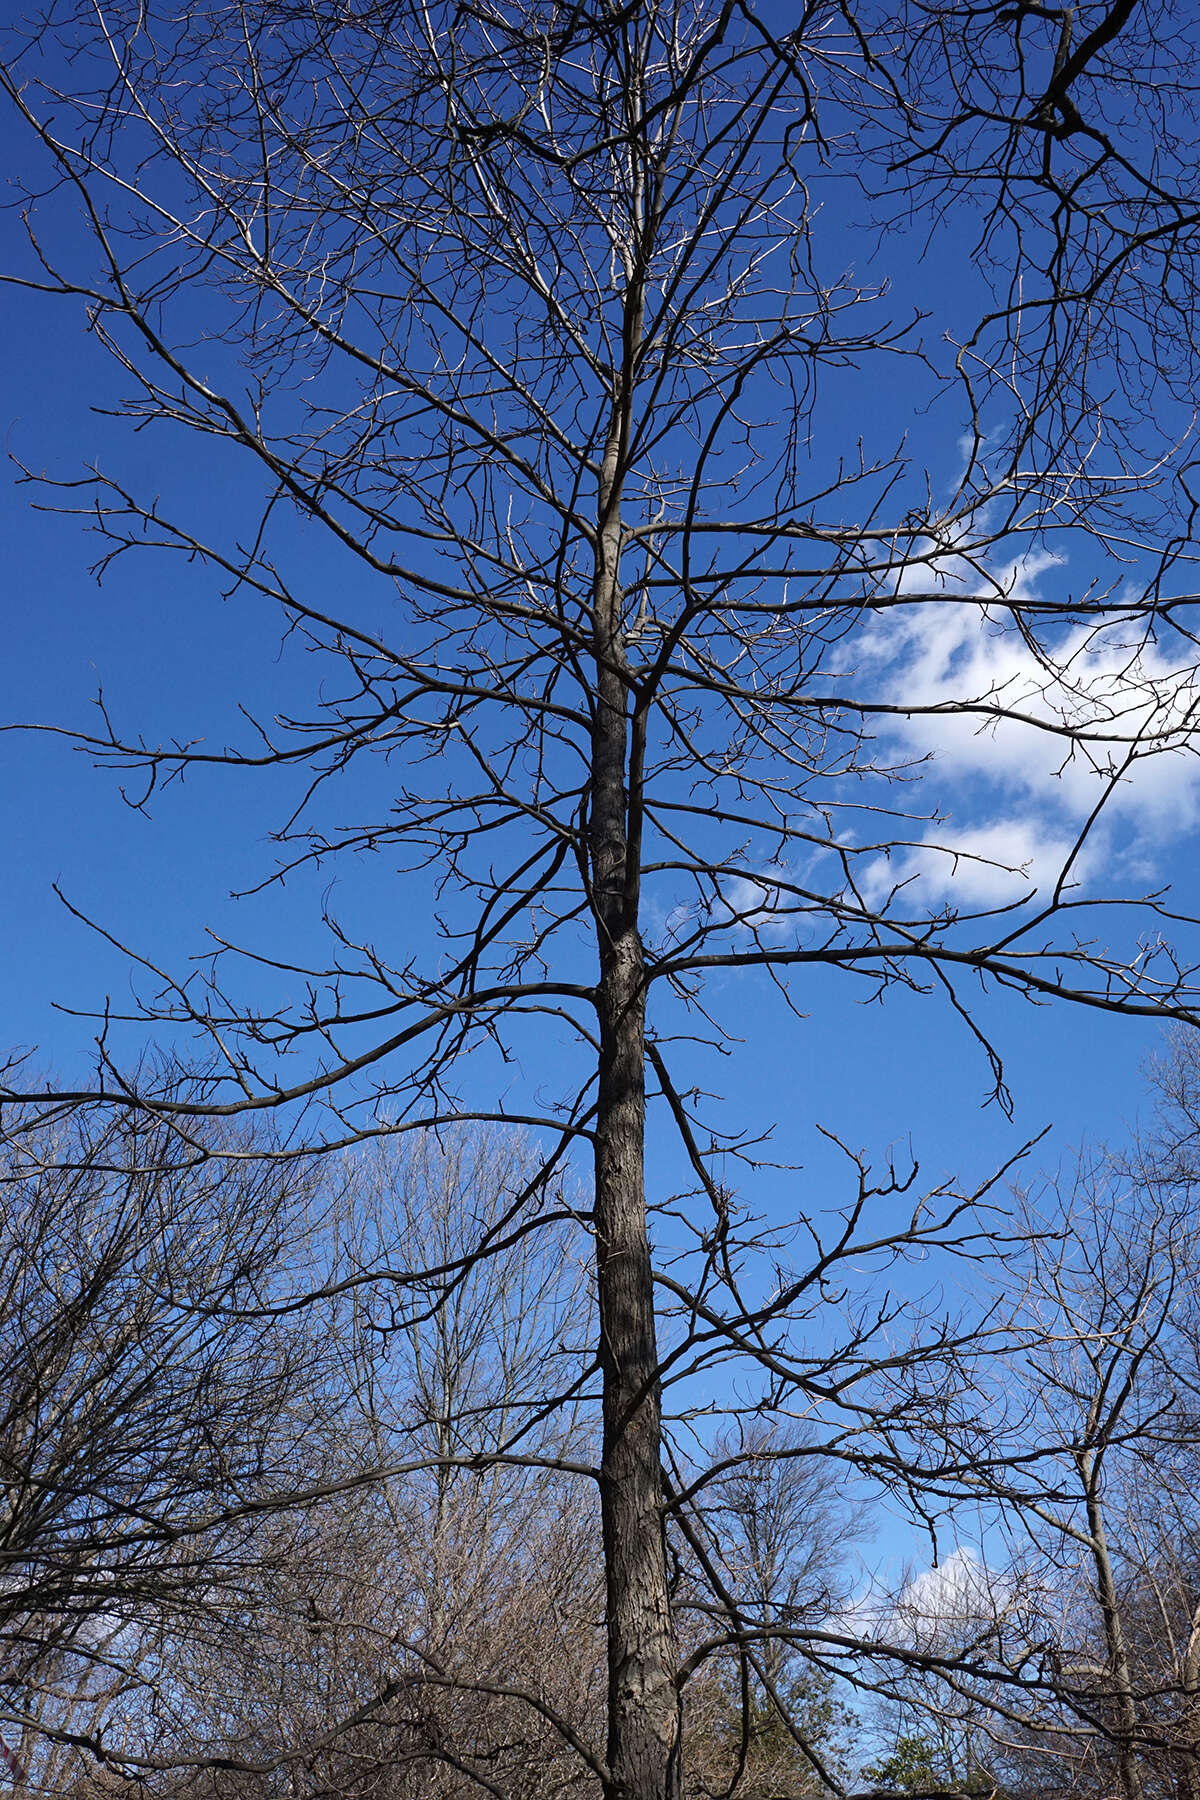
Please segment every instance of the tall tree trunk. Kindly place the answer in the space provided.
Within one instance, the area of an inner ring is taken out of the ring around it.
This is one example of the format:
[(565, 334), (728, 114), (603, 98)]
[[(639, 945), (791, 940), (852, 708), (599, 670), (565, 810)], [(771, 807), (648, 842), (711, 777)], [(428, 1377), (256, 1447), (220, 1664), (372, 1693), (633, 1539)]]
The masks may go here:
[(1189, 1633), (1180, 1663), (1181, 1714), (1179, 1725), (1179, 1776), (1176, 1789), (1180, 1800), (1200, 1800), (1200, 1608), (1193, 1611)]
[(1135, 1689), (1121, 1615), (1120, 1598), (1108, 1543), (1100, 1494), (1100, 1471), (1096, 1457), (1088, 1450), (1077, 1458), (1084, 1491), (1097, 1596), (1103, 1624), (1116, 1728), (1114, 1733), (1118, 1757), (1118, 1769), (1124, 1800), (1143, 1800), (1143, 1786), (1136, 1746), (1139, 1726)]
[(640, 839), (637, 796), (630, 798), (630, 765), (638, 762), (621, 628), (619, 467), (624, 445), (623, 409), (618, 405), (604, 459), (594, 601), (597, 671), (590, 820), (590, 852), (600, 968), (598, 1015), (600, 1045), (595, 1154), (595, 1215), (603, 1417), (601, 1504), (606, 1583), (608, 1671), (608, 1764), (612, 1780), (610, 1800), (675, 1800), (680, 1791), (680, 1703), (676, 1683), (676, 1654), (668, 1583), (661, 1473), (661, 1416), (653, 1286), (644, 1179), (645, 1083), (645, 996), (643, 950), (638, 926)]
[(647, 1233), (643, 1168), (644, 1082), (642, 959), (636, 932), (630, 932), (615, 946), (602, 980), (600, 1098), (595, 1161), (603, 1415), (601, 1498), (606, 1580), (608, 1651), (608, 1762), (613, 1778), (613, 1800), (673, 1800), (679, 1789), (679, 1700), (675, 1685), (675, 1650), (668, 1588), (661, 1477), (661, 1422), (651, 1264)]

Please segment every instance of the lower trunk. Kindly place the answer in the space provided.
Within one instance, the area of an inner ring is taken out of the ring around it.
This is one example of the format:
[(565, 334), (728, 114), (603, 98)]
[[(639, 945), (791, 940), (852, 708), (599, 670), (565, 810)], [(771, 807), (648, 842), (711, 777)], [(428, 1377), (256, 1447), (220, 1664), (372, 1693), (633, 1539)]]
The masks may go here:
[(1177, 1793), (1180, 1800), (1200, 1800), (1200, 1613), (1194, 1613), (1187, 1641), (1181, 1658), (1179, 1675), (1182, 1698), (1181, 1715), (1178, 1728), (1178, 1739), (1180, 1747)]
[(680, 1702), (675, 1683), (676, 1658), (668, 1587), (661, 1476), (661, 1423), (653, 1290), (644, 1189), (644, 1005), (641, 948), (632, 930), (604, 958), (600, 1006), (601, 1050), (595, 1159), (595, 1204), (603, 1407), (601, 1499), (607, 1598), (608, 1672), (608, 1764), (612, 1779), (608, 1800), (676, 1800), (679, 1793)]
[(1112, 1700), (1115, 1714), (1118, 1769), (1123, 1800), (1145, 1800), (1137, 1749), (1139, 1723), (1136, 1696), (1122, 1622), (1119, 1592), (1108, 1545), (1100, 1499), (1098, 1470), (1092, 1454), (1086, 1452), (1078, 1459), (1085, 1495), (1096, 1591), (1103, 1623)]

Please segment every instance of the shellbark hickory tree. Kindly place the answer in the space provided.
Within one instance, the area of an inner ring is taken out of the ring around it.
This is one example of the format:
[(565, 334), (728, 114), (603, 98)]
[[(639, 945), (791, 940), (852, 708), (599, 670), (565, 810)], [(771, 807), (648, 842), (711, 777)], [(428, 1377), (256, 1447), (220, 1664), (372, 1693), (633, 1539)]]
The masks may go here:
[[(1160, 7), (749, 5), (284, 0), (165, 8), (96, 0), (10, 37), (7, 97), (35, 152), (16, 280), (81, 307), (99, 351), (117, 363), (126, 421), (208, 460), (226, 453), (257, 515), (155, 498), (124, 473), (116, 422), (111, 463), (39, 494), (86, 516), (110, 574), (132, 547), (199, 561), (239, 608), (275, 607), (321, 674), (308, 710), (259, 708), (239, 742), (158, 743), (111, 711), (79, 738), (131, 796), (206, 767), (303, 772), (265, 892), (360, 858), (387, 886), (362, 931), (328, 914), (329, 954), (310, 962), (251, 932), (194, 975), (145, 967), (138, 1017), (198, 1044), (206, 1087), (185, 1100), (128, 1071), (102, 1031), (96, 1083), (50, 1097), (12, 1072), (11, 1098), (158, 1109), (185, 1139), (198, 1114), (289, 1112), (298, 1149), (488, 1116), (526, 1127), (542, 1146), (538, 1174), (477, 1236), (476, 1259), (561, 1216), (549, 1200), (562, 1164), (590, 1159), (597, 1341), (570, 1394), (595, 1393), (608, 1646), (607, 1723), (556, 1722), (610, 1800), (665, 1800), (679, 1792), (687, 1681), (713, 1658), (733, 1659), (743, 1693), (787, 1711), (763, 1646), (774, 1634), (867, 1679), (879, 1646), (739, 1602), (705, 1536), (705, 1486), (737, 1459), (737, 1435), (692, 1418), (701, 1376), (729, 1409), (781, 1414), (827, 1454), (907, 1496), (968, 1481), (946, 1446), (970, 1337), (885, 1297), (879, 1263), (972, 1240), (968, 1194), (905, 1203), (858, 1171), (844, 1212), (772, 1234), (725, 1183), (752, 1147), (705, 1110), (706, 1055), (733, 1049), (749, 993), (800, 1009), (814, 968), (942, 995), (1003, 1074), (979, 1007), (991, 988), (1128, 1015), (1195, 1018), (1188, 904), (1125, 885), (1105, 851), (1153, 775), (1194, 747), (1186, 395), (1194, 390), (1195, 219), (1187, 117), (1191, 22)], [(647, 1124), (685, 1170), (672, 1199), (646, 1197)], [(1030, 823), (1036, 792), (1058, 778), (1054, 831)], [(871, 1268), (872, 1301), (838, 1299)]]

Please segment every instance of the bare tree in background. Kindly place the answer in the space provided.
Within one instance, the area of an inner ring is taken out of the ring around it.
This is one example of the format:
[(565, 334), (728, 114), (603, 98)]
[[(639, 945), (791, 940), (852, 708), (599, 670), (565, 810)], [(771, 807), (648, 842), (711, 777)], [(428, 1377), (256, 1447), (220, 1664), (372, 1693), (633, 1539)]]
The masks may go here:
[[(1014, 1253), (1003, 1280), (1016, 1308), (1014, 1340), (1002, 1371), (1003, 1401), (990, 1400), (990, 1457), (979, 1459), (978, 1488), (992, 1568), (981, 1557), (961, 1566), (958, 1581), (927, 1579), (910, 1606), (915, 1632), (970, 1648), (977, 1664), (939, 1692), (928, 1679), (907, 1685), (911, 1707), (923, 1706), (951, 1744), (985, 1748), (976, 1765), (1008, 1792), (1051, 1795), (1115, 1793), (1125, 1800), (1196, 1792), (1200, 1610), (1196, 1452), (1200, 1365), (1195, 1238), (1195, 1050), (1182, 1038), (1155, 1071), (1159, 1118), (1124, 1151), (1093, 1149), (1080, 1154), (1066, 1177), (1026, 1196), (1022, 1217), (1025, 1248)], [(1017, 1678), (997, 1683), (983, 1670), (984, 1649)]]
[(1108, 1777), (1128, 1800), (1163, 1791), (1185, 1796), (1196, 1791), (1200, 1729), (1197, 1705), (1200, 1641), (1195, 1454), (1200, 1378), (1195, 1239), (1195, 1049), (1181, 1038), (1154, 1070), (1158, 1118), (1127, 1150), (1082, 1157), (1071, 1192), (1059, 1196), (1051, 1247), (1035, 1257), (1029, 1363), (1043, 1418), (1044, 1448), (1061, 1432), (1060, 1463), (1072, 1471), (1062, 1502), (1037, 1506), (1034, 1533), (1052, 1526), (1061, 1569), (1057, 1588), (1065, 1602), (1058, 1665), (1068, 1717), (1073, 1708), (1084, 1729), (1075, 1743), (1063, 1746), (1062, 1766), (1079, 1765), (1064, 1787)]
[[(578, 1149), (591, 1154), (608, 1676), (606, 1746), (569, 1740), (611, 1800), (670, 1800), (681, 1790), (681, 1689), (667, 1536), (695, 1498), (693, 1384), (741, 1360), (753, 1374), (728, 1406), (773, 1410), (903, 1495), (958, 1491), (935, 1424), (960, 1402), (971, 1333), (943, 1320), (897, 1326), (898, 1301), (838, 1289), (843, 1277), (972, 1240), (968, 1195), (908, 1207), (903, 1180), (863, 1181), (843, 1220), (773, 1239), (744, 1214), (719, 1171), (754, 1148), (702, 1114), (703, 1045), (731, 1046), (731, 976), (802, 1010), (806, 970), (841, 967), (879, 990), (931, 987), (967, 1018), (980, 987), (1193, 1021), (1197, 982), (1162, 936), (1162, 897), (1098, 885), (1088, 855), (1145, 760), (1192, 747), (1190, 600), (1173, 586), (1192, 556), (1186, 456), (1172, 457), (1172, 408), (1193, 383), (1194, 258), (1188, 20), (1128, 6), (874, 9), (815, 3), (783, 22), (742, 3), (577, 6), (264, 4), (154, 8), (69, 2), (10, 47), (7, 93), (46, 158), (19, 280), (76, 301), (128, 382), (127, 417), (233, 453), (263, 503), (248, 532), (151, 502), (115, 471), (66, 485), (113, 557), (147, 544), (200, 559), (243, 605), (269, 602), (329, 670), (311, 713), (258, 719), (244, 745), (154, 744), (112, 719), (82, 743), (152, 787), (208, 765), (304, 772), (271, 883), (361, 852), (376, 856), (438, 942), (330, 918), (330, 956), (291, 962), (273, 934), (218, 956), (207, 986), (150, 969), (140, 1017), (202, 1041), (208, 1088), (188, 1104), (128, 1074), (102, 1031), (96, 1084), (66, 1097), (145, 1110), (187, 1134), (196, 1116), (309, 1107), (293, 1141), (310, 1147), (490, 1115), (541, 1133), (543, 1169), (457, 1260), (465, 1268), (554, 1219), (555, 1172)], [(1087, 803), (1032, 883), (992, 837), (952, 825), (944, 795), (916, 780), (944, 731), (987, 732), (1083, 779)], [(978, 224), (978, 263), (928, 331), (878, 275), (847, 273), (846, 214), (861, 211), (933, 234), (933, 255), (963, 260), (965, 208)], [(1042, 597), (1027, 560), (1069, 542), (1087, 567), (1079, 593)], [(674, 1197), (645, 1192), (647, 1103), (683, 1167)], [(365, 759), (386, 782), (377, 811), (341, 797)], [(948, 880), (1007, 867), (1013, 885), (1001, 902)], [(933, 680), (921, 647), (946, 627), (960, 648)], [(314, 576), (303, 546), (325, 536), (337, 577)], [(282, 966), (281, 999), (263, 1005), (260, 984)], [(883, 412), (878, 443), (857, 436), (866, 413)], [(681, 1398), (664, 1439), (665, 1380)], [(898, 418), (876, 404), (895, 380)]]
[[(844, 1615), (860, 1573), (850, 1549), (866, 1523), (846, 1501), (836, 1464), (820, 1454), (820, 1443), (750, 1419), (735, 1439), (717, 1443), (713, 1474), (693, 1515), (716, 1579), (696, 1580), (692, 1594), (679, 1608), (688, 1650), (708, 1677), (689, 1698), (688, 1725), (693, 1735), (707, 1710), (707, 1743), (688, 1743), (693, 1764), (703, 1766), (707, 1791), (757, 1795), (824, 1791), (832, 1771), (844, 1780), (855, 1724), (830, 1675), (811, 1657), (807, 1630)], [(714, 1637), (727, 1653), (713, 1655)]]
[[(135, 1113), (94, 1130), (73, 1114), (55, 1130), (13, 1119), (5, 1142), (0, 1339), (5, 1513), (0, 1541), (0, 1723), (33, 1792), (63, 1793), (132, 1775), (146, 1792), (268, 1794), (299, 1780), (348, 1795), (460, 1794), (469, 1779), (533, 1796), (579, 1782), (553, 1724), (505, 1694), (514, 1678), (577, 1721), (598, 1713), (603, 1682), (598, 1523), (551, 1459), (592, 1454), (594, 1411), (582, 1401), (573, 1434), (564, 1407), (546, 1404), (546, 1361), (576, 1365), (591, 1328), (590, 1288), (570, 1233), (525, 1235), (478, 1274), (459, 1254), (467, 1213), (481, 1226), (501, 1218), (538, 1163), (512, 1134), (453, 1133), (370, 1150), (323, 1192), (295, 1160), (273, 1158), (264, 1141), (201, 1125), (186, 1146), (161, 1122)], [(425, 1260), (423, 1286), (390, 1277)]]
[[(539, 1172), (540, 1158), (523, 1134), (476, 1127), (375, 1145), (356, 1158), (344, 1193), (334, 1267), (342, 1273), (383, 1268), (427, 1271), (422, 1280), (391, 1287), (376, 1280), (352, 1287), (334, 1325), (342, 1355), (345, 1427), (364, 1444), (367, 1467), (407, 1471), (371, 1485), (370, 1500), (378, 1546), (367, 1618), (374, 1634), (376, 1685), (400, 1668), (412, 1677), (405, 1699), (416, 1723), (401, 1759), (386, 1737), (379, 1751), (384, 1771), (406, 1772), (413, 1793), (462, 1792), (471, 1773), (506, 1793), (536, 1795), (595, 1785), (552, 1724), (563, 1718), (595, 1735), (603, 1694), (602, 1587), (598, 1513), (590, 1480), (582, 1492), (570, 1469), (594, 1466), (598, 1420), (591, 1372), (594, 1325), (585, 1199), (559, 1183), (559, 1225), (518, 1237), (501, 1256), (478, 1257), (478, 1235), (497, 1225)], [(513, 1686), (535, 1697), (544, 1711), (514, 1701)]]
[[(73, 1115), (52, 1128), (10, 1119), (0, 1154), (0, 1720), (31, 1782), (52, 1792), (73, 1770), (72, 1744), (88, 1748), (91, 1773), (106, 1741), (119, 1759), (154, 1767), (154, 1734), (139, 1726), (171, 1671), (180, 1644), (239, 1607), (256, 1558), (259, 1517), (304, 1483), (306, 1441), (321, 1394), (319, 1359), (309, 1336), (259, 1316), (262, 1297), (303, 1263), (308, 1187), (301, 1166), (251, 1158), (249, 1136), (202, 1127), (185, 1158), (172, 1131), (145, 1115), (127, 1114), (95, 1124)], [(196, 1167), (195, 1148), (202, 1141), (209, 1155)]]

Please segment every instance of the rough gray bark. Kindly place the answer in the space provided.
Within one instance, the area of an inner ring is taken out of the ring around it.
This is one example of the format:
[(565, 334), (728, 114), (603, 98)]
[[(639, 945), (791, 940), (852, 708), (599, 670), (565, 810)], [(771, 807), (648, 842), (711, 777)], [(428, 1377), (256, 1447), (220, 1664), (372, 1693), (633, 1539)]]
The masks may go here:
[(631, 684), (621, 629), (622, 472), (628, 438), (629, 397), (640, 336), (643, 299), (640, 267), (628, 268), (622, 392), (616, 393), (601, 475), (594, 605), (597, 699), (592, 747), (591, 860), (600, 972), (597, 994), (599, 1041), (594, 1203), (603, 1406), (601, 1505), (605, 1562), (608, 1670), (607, 1760), (614, 1800), (671, 1800), (679, 1791), (680, 1714), (674, 1633), (668, 1586), (661, 1474), (661, 1417), (653, 1281), (645, 1197), (645, 968), (638, 920), (640, 781), (639, 730), (630, 713)]
[(609, 1687), (608, 1758), (614, 1800), (669, 1800), (678, 1793), (679, 1701), (675, 1683), (675, 1647), (668, 1590), (660, 1467), (661, 1423), (651, 1265), (647, 1238), (643, 1162), (644, 1070), (641, 946), (632, 928), (610, 948), (602, 981), (600, 1110), (595, 1157), (601, 1364), (603, 1377), (602, 1519), (606, 1577)]
[(1136, 1748), (1138, 1717), (1133, 1677), (1123, 1626), (1120, 1599), (1107, 1536), (1100, 1493), (1100, 1468), (1093, 1452), (1085, 1451), (1076, 1459), (1084, 1490), (1095, 1591), (1102, 1621), (1108, 1664), (1108, 1677), (1115, 1715), (1118, 1768), (1124, 1800), (1143, 1800), (1143, 1786)]

